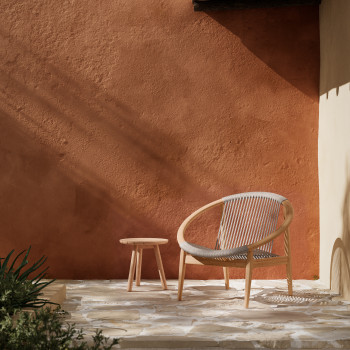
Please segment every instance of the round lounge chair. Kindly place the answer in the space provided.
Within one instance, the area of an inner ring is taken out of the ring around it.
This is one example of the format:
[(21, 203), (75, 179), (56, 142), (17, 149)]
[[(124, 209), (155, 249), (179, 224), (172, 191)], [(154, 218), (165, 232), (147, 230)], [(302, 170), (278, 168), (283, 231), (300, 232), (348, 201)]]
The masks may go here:
[[(187, 217), (178, 230), (177, 239), (181, 249), (180, 256), (178, 287), (178, 300), (182, 300), (186, 264), (214, 265), (223, 267), (224, 271), (225, 287), (229, 289), (229, 267), (238, 267), (246, 269), (245, 295), (245, 307), (248, 308), (252, 275), (252, 268), (286, 264), (288, 288), (288, 293), (292, 296), (292, 280), (289, 226), (293, 217), (293, 208), (290, 202), (283, 196), (267, 192), (249, 192), (229, 196), (207, 204)], [(219, 205), (223, 208), (217, 240), (214, 249), (191, 243), (186, 236), (186, 229), (194, 219), (203, 214), (208, 210)], [(272, 253), (273, 239), (284, 233), (284, 256), (279, 256)], [(284, 220), (280, 226), (276, 228), (281, 207), (283, 208)]]

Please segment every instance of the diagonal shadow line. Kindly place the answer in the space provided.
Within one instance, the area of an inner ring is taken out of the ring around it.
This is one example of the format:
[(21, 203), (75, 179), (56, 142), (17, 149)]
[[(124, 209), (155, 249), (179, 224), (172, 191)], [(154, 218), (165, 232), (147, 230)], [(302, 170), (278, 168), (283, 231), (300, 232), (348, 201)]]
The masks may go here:
[[(96, 175), (90, 168), (82, 164), (81, 163), (77, 169), (73, 164), (69, 167), (70, 175), (73, 180), (77, 181), (77, 183), (86, 182), (94, 185), (90, 189), (94, 194), (96, 196), (110, 203), (113, 201), (114, 205), (114, 208), (117, 208), (119, 214), (127, 218), (132, 212), (132, 217), (138, 219), (138, 221), (144, 223), (155, 230), (160, 232), (161, 228), (154, 220), (151, 220), (134, 206), (132, 205), (128, 206), (125, 201), (120, 200), (121, 196), (116, 190), (112, 191), (110, 187), (102, 181), (95, 181)], [(26, 137), (32, 140), (32, 136), (28, 130), (23, 128), (20, 124), (17, 123), (16, 128), (17, 132), (21, 131), (22, 137)], [(0, 115), (2, 121), (11, 120), (13, 124), (14, 121), (10, 114), (0, 108)], [(54, 149), (46, 147), (46, 152), (56, 158), (59, 164), (59, 160)], [(58, 172), (64, 173), (63, 169), (59, 166), (57, 166)]]
[[(129, 119), (124, 116), (126, 114), (134, 114), (137, 112), (132, 112), (122, 103), (116, 100), (110, 95), (104, 92), (103, 95), (95, 84), (92, 89), (96, 92), (92, 98), (99, 103), (99, 106), (102, 110), (107, 108), (110, 116), (114, 115), (118, 112), (118, 119), (121, 119), (128, 128), (122, 133), (115, 123), (111, 123), (111, 118), (107, 118), (104, 114), (91, 107), (86, 105), (87, 102), (81, 99), (77, 91), (84, 91), (91, 95), (91, 92), (86, 89), (86, 86), (90, 86), (95, 83), (89, 82), (86, 84), (79, 84), (67, 74), (48, 62), (44, 62), (51, 72), (55, 72), (55, 78), (60, 81), (66, 86), (68, 81), (68, 89), (64, 88), (60, 90), (60, 97), (64, 99), (75, 100), (79, 105), (79, 113), (81, 114), (81, 108), (84, 112), (84, 116), (89, 117), (91, 121), (96, 121), (96, 116), (105, 123), (105, 128), (111, 130), (118, 135), (137, 148), (154, 162), (163, 166), (165, 161), (168, 178), (172, 179), (175, 173), (178, 178), (178, 182), (190, 182), (198, 191), (202, 191), (198, 183), (190, 178), (178, 167), (174, 167), (174, 162), (170, 161), (166, 158), (168, 149), (178, 149), (177, 153), (181, 154), (188, 151), (185, 148), (181, 147), (172, 139), (167, 135), (162, 134), (158, 131), (141, 121), (139, 117), (136, 119), (139, 125), (131, 123)], [(51, 111), (57, 113), (69, 122), (68, 116), (61, 112), (54, 104), (35, 94), (17, 79), (8, 76), (8, 78), (12, 78), (22, 89), (26, 93)], [(42, 65), (44, 61), (37, 55), (32, 52), (22, 44), (16, 41), (16, 45), (22, 49), (26, 54), (31, 56), (35, 63)], [(222, 184), (226, 182), (216, 173), (211, 172), (211, 176), (214, 182), (218, 181)], [(165, 136), (170, 143), (165, 148), (163, 143), (161, 148), (158, 141)], [(208, 169), (202, 168), (199, 170), (204, 174), (209, 174)], [(80, 131), (84, 132), (83, 126), (76, 124)], [(1, 35), (6, 36), (4, 31), (0, 30)], [(199, 163), (192, 159), (196, 164), (199, 169)], [(152, 135), (152, 137), (147, 137), (147, 135)], [(138, 135), (134, 137), (133, 133)], [(106, 103), (108, 100), (110, 104)], [(232, 188), (232, 186), (225, 185)]]
[[(154, 142), (152, 144), (152, 138), (145, 137), (145, 133), (141, 134), (141, 131), (136, 128), (132, 131), (120, 132), (122, 131), (113, 125), (114, 136), (117, 134), (119, 138), (123, 140), (134, 147), (146, 157), (148, 158), (148, 162), (144, 157), (137, 157), (137, 155), (131, 152), (131, 155), (134, 155), (139, 163), (143, 163), (148, 168), (150, 162), (157, 166), (162, 166), (163, 170), (168, 174), (168, 180), (172, 180), (173, 185), (179, 186), (179, 182), (184, 182), (189, 180), (184, 173), (179, 170), (179, 168), (174, 166), (173, 162), (167, 159), (167, 154), (164, 150), (168, 148), (176, 149), (176, 147), (172, 147), (172, 143), (170, 141), (167, 146), (162, 148), (157, 146)], [(0, 70), (2, 76), (12, 79), (18, 89), (40, 105), (48, 109), (48, 111), (54, 113), (69, 122), (69, 117), (60, 111), (54, 104), (35, 94), (23, 84), (17, 80), (9, 76), (4, 72)], [(85, 115), (88, 115), (92, 121), (94, 116), (98, 118), (98, 115), (94, 112), (86, 108)], [(32, 118), (21, 109), (21, 114), (27, 116), (25, 117), (37, 126), (40, 125)], [(85, 134), (85, 129), (76, 123), (74, 126), (81, 134)], [(16, 107), (9, 102), (11, 97), (8, 95), (4, 102), (14, 109)], [(151, 131), (147, 131), (151, 136), (157, 134), (154, 129)], [(95, 143), (103, 144), (103, 140), (94, 139)], [(159, 134), (154, 139), (166, 138)], [(53, 138), (52, 134), (46, 131), (46, 134)], [(112, 124), (110, 124), (110, 128), (107, 124), (106, 128), (112, 129)], [(184, 152), (184, 150), (180, 150), (180, 154)], [(136, 131), (137, 135), (131, 133)], [(150, 144), (146, 143), (149, 139)], [(148, 130), (145, 126), (144, 130)], [(39, 127), (44, 130), (42, 126)]]

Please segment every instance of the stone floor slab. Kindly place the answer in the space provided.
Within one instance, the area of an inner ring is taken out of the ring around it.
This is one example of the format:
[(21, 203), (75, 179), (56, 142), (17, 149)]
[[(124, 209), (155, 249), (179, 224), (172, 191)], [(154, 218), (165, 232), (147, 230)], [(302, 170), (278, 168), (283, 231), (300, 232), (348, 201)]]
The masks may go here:
[(182, 301), (177, 301), (177, 281), (172, 280), (168, 281), (168, 290), (162, 290), (159, 286), (159, 281), (143, 281), (140, 287), (135, 286), (133, 292), (126, 292), (127, 280), (111, 280), (109, 281), (65, 281), (67, 298), (63, 306), (70, 314), (69, 322), (77, 322), (90, 332), (97, 328), (102, 329), (107, 336), (120, 338), (120, 344), (115, 348), (136, 349), (144, 348), (163, 349), (178, 348), (187, 349), (350, 349), (350, 303), (340, 299), (318, 281), (294, 281), (294, 297), (288, 296), (286, 281), (253, 281), (252, 286), (250, 308), (245, 310), (243, 303), (244, 293), (244, 280), (230, 280), (230, 290), (225, 290), (223, 280), (201, 281), (186, 280)]

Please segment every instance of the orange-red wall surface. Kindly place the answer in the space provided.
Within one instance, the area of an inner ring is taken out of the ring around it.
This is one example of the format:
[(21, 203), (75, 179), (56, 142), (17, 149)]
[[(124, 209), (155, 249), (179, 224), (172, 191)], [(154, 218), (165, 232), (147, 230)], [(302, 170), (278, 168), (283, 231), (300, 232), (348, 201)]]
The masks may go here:
[[(176, 237), (177, 229), (186, 216), (204, 204), (230, 194), (249, 191), (270, 191), (285, 195), (295, 207), (295, 217), (291, 227), (294, 278), (311, 278), (318, 273), (318, 251), (319, 247), (317, 151), (319, 51), (318, 6), (308, 6), (217, 12), (194, 12), (191, 0), (103, 1), (37, 1), (25, 0), (0, 2), (0, 255), (4, 256), (13, 248), (18, 251), (32, 245), (32, 259), (47, 254), (51, 277), (80, 279), (97, 278), (127, 278), (131, 249), (120, 244), (118, 239), (128, 237), (160, 237), (169, 239), (169, 243), (160, 248), (167, 278), (177, 278), (179, 253)], [(191, 278), (223, 278), (222, 268), (188, 267), (186, 277)], [(158, 278), (152, 251), (145, 251), (143, 278)], [(285, 278), (283, 267), (254, 271), (253, 278)], [(210, 222), (205, 229), (195, 228), (194, 235), (205, 243), (209, 239), (201, 237), (211, 231), (216, 235), (216, 226)], [(243, 270), (231, 270), (231, 277), (243, 277)]]

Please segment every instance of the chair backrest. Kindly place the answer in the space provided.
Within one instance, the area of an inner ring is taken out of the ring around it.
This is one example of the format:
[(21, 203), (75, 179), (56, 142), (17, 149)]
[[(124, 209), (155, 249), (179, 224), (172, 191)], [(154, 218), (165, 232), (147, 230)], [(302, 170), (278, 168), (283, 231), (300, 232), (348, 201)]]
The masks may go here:
[[(275, 230), (277, 225), (281, 204), (286, 198), (277, 194), (266, 192), (249, 192), (247, 193), (237, 194), (223, 198), (224, 206), (215, 249), (229, 249), (246, 245), (256, 242), (264, 238)], [(272, 241), (259, 249), (272, 253)]]

